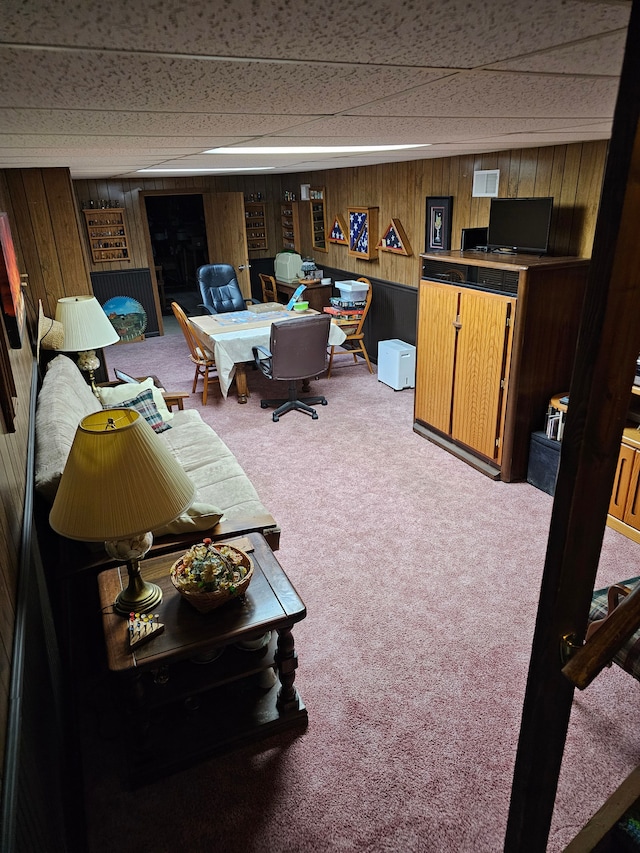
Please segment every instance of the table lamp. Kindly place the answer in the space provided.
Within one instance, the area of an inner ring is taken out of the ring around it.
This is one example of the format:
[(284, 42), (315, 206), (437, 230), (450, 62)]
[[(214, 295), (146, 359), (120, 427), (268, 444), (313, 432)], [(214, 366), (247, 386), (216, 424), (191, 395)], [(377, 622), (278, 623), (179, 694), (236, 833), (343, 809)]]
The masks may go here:
[(55, 531), (68, 538), (89, 542), (104, 541), (106, 551), (112, 557), (128, 564), (128, 585), (116, 598), (114, 609), (122, 615), (153, 610), (162, 598), (162, 591), (157, 585), (146, 582), (141, 576), (139, 563), (154, 542), (150, 531), (171, 522), (192, 504), (196, 487), (162, 440), (138, 412), (127, 407), (102, 410), (85, 417), (78, 426), (50, 514), (50, 524)]
[(120, 337), (95, 297), (86, 295), (59, 298), (57, 303), (55, 319), (62, 324), (64, 331), (64, 343), (62, 350), (66, 352), (78, 352), (78, 366), (80, 370), (88, 372), (92, 389), (97, 396), (94, 373), (101, 364), (94, 350), (119, 342)]

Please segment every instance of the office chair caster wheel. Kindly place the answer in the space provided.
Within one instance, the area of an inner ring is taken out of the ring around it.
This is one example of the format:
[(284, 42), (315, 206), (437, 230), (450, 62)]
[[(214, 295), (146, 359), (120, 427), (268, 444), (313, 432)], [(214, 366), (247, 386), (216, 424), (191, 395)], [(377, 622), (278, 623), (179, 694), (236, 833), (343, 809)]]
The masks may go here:
[(325, 399), (326, 400), (322, 400), (321, 403), (324, 406), (328, 405), (328, 401)]
[(314, 412), (312, 415), (312, 419), (318, 419), (318, 415), (317, 412)]
[(274, 423), (279, 421), (279, 416), (274, 413), (272, 417)]
[(268, 408), (268, 404), (266, 402), (262, 401), (261, 402), (261, 408), (264, 409)]

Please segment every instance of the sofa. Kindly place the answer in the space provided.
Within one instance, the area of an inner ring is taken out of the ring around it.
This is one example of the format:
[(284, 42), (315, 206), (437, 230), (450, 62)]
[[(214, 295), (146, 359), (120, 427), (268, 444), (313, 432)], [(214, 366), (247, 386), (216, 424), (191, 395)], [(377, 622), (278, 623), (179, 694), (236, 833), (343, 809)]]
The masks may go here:
[[(67, 356), (59, 354), (48, 364), (37, 399), (35, 435), (35, 489), (46, 514), (52, 503), (79, 423), (86, 416), (103, 408), (127, 405), (137, 409), (147, 420), (196, 485), (196, 495), (192, 506), (174, 522), (154, 532), (153, 554), (168, 552), (207, 536), (217, 540), (255, 531), (262, 532), (274, 551), (278, 548), (280, 531), (274, 519), (262, 503), (252, 483), (228, 447), (195, 410), (172, 409), (185, 395), (171, 395), (155, 387), (153, 377), (134, 385), (109, 383), (98, 389), (100, 400), (93, 392), (75, 363)], [(111, 565), (103, 549), (64, 540), (63, 574), (73, 573), (92, 566), (98, 570)]]

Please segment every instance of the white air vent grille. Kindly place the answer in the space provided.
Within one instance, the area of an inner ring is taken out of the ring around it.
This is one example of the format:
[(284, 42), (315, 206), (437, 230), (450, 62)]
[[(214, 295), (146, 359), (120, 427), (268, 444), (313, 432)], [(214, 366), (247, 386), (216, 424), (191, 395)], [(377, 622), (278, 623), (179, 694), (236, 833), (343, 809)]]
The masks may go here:
[(482, 170), (474, 171), (472, 197), (498, 197), (498, 192), (500, 169), (495, 170)]

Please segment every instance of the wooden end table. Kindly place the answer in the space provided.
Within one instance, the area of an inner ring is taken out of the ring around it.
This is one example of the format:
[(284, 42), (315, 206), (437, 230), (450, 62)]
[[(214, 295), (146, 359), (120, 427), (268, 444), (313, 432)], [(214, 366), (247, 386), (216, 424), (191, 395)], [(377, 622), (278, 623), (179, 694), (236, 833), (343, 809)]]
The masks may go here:
[[(323, 308), (330, 305), (330, 298), (333, 291), (333, 287), (332, 283), (324, 284), (319, 279), (306, 283), (306, 289), (301, 298), (309, 302), (309, 307), (322, 313)], [(289, 283), (277, 280), (276, 283), (278, 293), (283, 293), (286, 297), (285, 302), (289, 300), (295, 290), (304, 281), (297, 281)]]
[[(134, 785), (151, 781), (154, 772), (173, 772), (207, 756), (295, 726), (307, 727), (307, 711), (294, 685), (297, 657), (291, 628), (306, 616), (306, 608), (261, 533), (251, 533), (228, 542), (250, 553), (255, 570), (246, 594), (205, 615), (198, 612), (175, 591), (168, 574), (172, 564), (184, 551), (142, 561), (142, 575), (162, 588), (163, 598), (156, 611), (165, 631), (133, 651), (129, 648), (127, 620), (113, 612), (114, 598), (127, 583), (127, 572), (124, 566), (102, 572), (98, 577), (99, 592), (109, 671), (121, 676), (130, 741), (124, 755), (136, 766), (128, 781)], [(237, 646), (268, 634), (273, 632), (269, 643), (256, 651)], [(265, 675), (275, 682), (272, 687), (264, 686)]]

